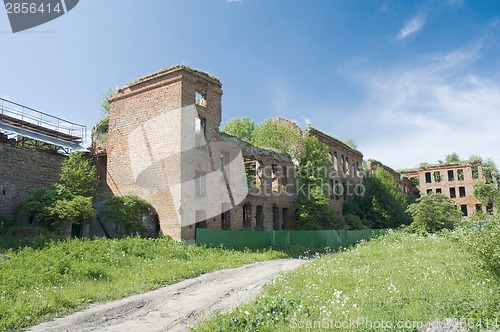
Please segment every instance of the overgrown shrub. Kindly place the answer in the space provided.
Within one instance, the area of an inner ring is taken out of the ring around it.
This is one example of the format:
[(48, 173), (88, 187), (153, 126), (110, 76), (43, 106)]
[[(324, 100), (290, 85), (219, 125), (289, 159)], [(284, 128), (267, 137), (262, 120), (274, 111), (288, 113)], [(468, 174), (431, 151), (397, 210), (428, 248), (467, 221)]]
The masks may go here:
[(478, 255), (485, 267), (492, 271), (500, 277), (500, 216), (495, 216), (497, 217), (490, 218), (489, 222), (485, 224), (483, 219), (483, 223), (470, 224), (461, 228), (452, 234), (452, 237), (463, 244), (472, 252)]
[(424, 234), (437, 232), (443, 229), (452, 229), (456, 223), (461, 222), (461, 212), (457, 210), (452, 200), (442, 194), (430, 193), (416, 200), (416, 203), (411, 204), (406, 211), (412, 216), (413, 221), (406, 230), (413, 233)]
[(142, 233), (146, 230), (142, 222), (143, 217), (147, 214), (150, 208), (150, 204), (140, 197), (133, 195), (115, 196), (109, 197), (103, 204), (103, 215), (111, 220), (116, 224), (125, 226), (127, 232), (133, 234)]

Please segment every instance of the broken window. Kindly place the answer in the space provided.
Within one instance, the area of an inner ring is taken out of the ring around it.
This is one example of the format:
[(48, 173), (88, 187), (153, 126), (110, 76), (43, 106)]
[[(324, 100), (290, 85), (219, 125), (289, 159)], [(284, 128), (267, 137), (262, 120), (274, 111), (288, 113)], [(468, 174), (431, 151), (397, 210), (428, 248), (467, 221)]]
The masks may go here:
[(481, 212), (482, 210), (482, 205), (481, 204), (477, 204), (475, 205), (476, 211), (477, 212)]
[(273, 206), (272, 210), (273, 226), (273, 230), (281, 230), (281, 228), (279, 222), (279, 209), (277, 206)]
[(206, 193), (206, 173), (202, 171), (196, 169), (195, 174), (195, 193), (196, 197), (201, 198), (205, 197)]
[(206, 211), (202, 210), (197, 210), (195, 211), (195, 215), (196, 221), (195, 228), (207, 228), (206, 213)]
[(487, 214), (491, 214), (489, 215), (493, 214), (493, 203), (489, 202), (491, 203), (488, 203), (486, 208), (487, 212)]
[(252, 209), (250, 204), (245, 204), (243, 207), (243, 229), (251, 229), (251, 216), (252, 216), (251, 212)]
[(197, 146), (206, 144), (204, 143), (206, 136), (206, 119), (202, 117), (195, 117), (195, 138), (196, 144)]
[(257, 170), (258, 166), (257, 165), (257, 161), (248, 158), (244, 158), (244, 162), (245, 172), (247, 180), (247, 184), (249, 188), (260, 186), (260, 180), (257, 185)]
[(441, 180), (441, 176), (440, 171), (436, 171), (433, 173), (434, 179), (435, 182), (440, 182)]
[(280, 191), (279, 179), (281, 176), (278, 165), (274, 164), (272, 164), (272, 169), (271, 167), (272, 175), (271, 173), (272, 189), (274, 191)]
[(195, 94), (195, 104), (198, 105), (206, 107), (207, 106), (206, 101), (206, 93), (204, 93), (196, 91)]
[(418, 177), (413, 177), (410, 179), (413, 184), (418, 187), (420, 185), (420, 181)]
[(461, 205), (461, 210), (462, 214), (464, 217), (468, 216), (468, 212), (467, 205)]
[(437, 194), (441, 194), (442, 193), (442, 189), (440, 188), (436, 188), (436, 192)]
[(431, 178), (431, 174), (430, 172), (426, 172), (425, 175), (425, 179), (426, 183), (430, 183), (432, 182)]
[(282, 228), (283, 230), (287, 230), (289, 229), (288, 220), (288, 208), (283, 208), (282, 211)]
[(262, 205), (258, 205), (257, 207), (256, 205), (256, 230), (264, 230), (264, 218), (263, 207)]
[(462, 169), (458, 169), (457, 172), (458, 181), (463, 181), (464, 179), (464, 170)]
[(427, 191), (427, 194), (432, 194), (433, 192), (433, 190), (431, 189), (427, 189), (426, 193)]
[(477, 163), (474, 163), (472, 166), (472, 173), (473, 179), (479, 179), (479, 168)]
[(454, 188), (449, 188), (450, 194), (450, 198), (456, 198), (456, 189)]
[(448, 170), (448, 181), (454, 181), (454, 171), (452, 170)]
[(466, 191), (464, 186), (460, 186), (462, 187), (459, 187), (459, 197), (462, 197), (460, 198), (466, 197)]
[(231, 205), (227, 203), (222, 203), (221, 206), (222, 213), (221, 216), (221, 229), (224, 230), (230, 230), (231, 228), (231, 213), (230, 215), (231, 209)]
[(343, 188), (340, 184), (339, 181), (334, 181), (334, 190), (335, 199), (340, 201), (341, 195), (343, 195)]

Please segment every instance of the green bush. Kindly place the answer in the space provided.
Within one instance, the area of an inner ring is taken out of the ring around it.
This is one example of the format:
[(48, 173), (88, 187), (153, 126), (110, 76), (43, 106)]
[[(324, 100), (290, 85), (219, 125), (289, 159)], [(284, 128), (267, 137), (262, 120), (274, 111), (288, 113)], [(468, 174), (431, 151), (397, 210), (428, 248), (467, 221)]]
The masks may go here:
[(103, 210), (102, 215), (108, 218), (119, 225), (125, 225), (127, 232), (132, 234), (145, 232), (145, 228), (142, 224), (142, 219), (148, 212), (151, 204), (135, 195), (126, 195), (121, 197), (117, 196), (109, 197), (103, 204)]
[(452, 229), (456, 223), (461, 222), (461, 212), (457, 210), (452, 200), (442, 194), (430, 193), (416, 200), (416, 203), (411, 204), (406, 211), (413, 217), (413, 222), (405, 229), (410, 232), (421, 234), (434, 233), (444, 229)]
[(485, 226), (484, 222), (463, 227), (452, 235), (456, 240), (465, 245), (468, 249), (479, 257), (484, 266), (500, 277), (500, 216), (491, 219)]

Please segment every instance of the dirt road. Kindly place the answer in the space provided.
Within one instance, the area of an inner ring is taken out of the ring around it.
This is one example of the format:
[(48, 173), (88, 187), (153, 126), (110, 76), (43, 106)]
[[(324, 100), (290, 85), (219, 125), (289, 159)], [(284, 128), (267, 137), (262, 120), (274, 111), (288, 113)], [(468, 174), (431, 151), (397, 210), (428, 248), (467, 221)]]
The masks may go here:
[(264, 284), (281, 272), (292, 270), (300, 266), (305, 260), (279, 260), (256, 263), (237, 268), (218, 271), (187, 280), (150, 292), (103, 304), (95, 305), (83, 311), (32, 327), (29, 331), (35, 332), (74, 331), (118, 331), (122, 332), (131, 331), (188, 331), (190, 326), (218, 310), (226, 311), (252, 299), (262, 288)]

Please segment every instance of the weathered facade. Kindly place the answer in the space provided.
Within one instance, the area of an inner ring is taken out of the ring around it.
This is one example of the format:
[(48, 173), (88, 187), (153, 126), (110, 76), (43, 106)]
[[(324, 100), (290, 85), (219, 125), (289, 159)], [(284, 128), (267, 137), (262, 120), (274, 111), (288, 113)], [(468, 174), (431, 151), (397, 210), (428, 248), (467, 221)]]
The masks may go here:
[(330, 206), (337, 211), (342, 213), (343, 205), (344, 201), (351, 201), (355, 199), (356, 195), (362, 194), (362, 189), (360, 185), (365, 174), (363, 168), (363, 156), (361, 152), (351, 147), (345, 143), (310, 126), (303, 131), (303, 135), (309, 135), (317, 137), (319, 141), (325, 145), (329, 151), (331, 168), (328, 173), (328, 177), (330, 193)]
[(466, 162), (464, 163), (458, 163), (438, 165), (431, 165), (414, 169), (401, 171), (402, 177), (408, 179), (418, 187), (419, 192), (423, 195), (430, 193), (440, 193), (452, 199), (465, 217), (469, 216), (477, 211), (481, 211), (485, 212), (493, 207), (486, 207), (482, 206), (480, 201), (474, 196), (474, 181), (484, 179), (481, 164), (480, 162)]
[(23, 200), (27, 198), (30, 189), (40, 187), (53, 185), (58, 181), (62, 163), (66, 157), (60, 154), (50, 153), (12, 146), (9, 143), (7, 139), (2, 140), (3, 135), (0, 132), (0, 215), (10, 220), (15, 220), (17, 212)]
[[(294, 188), (285, 181), (293, 183), (293, 179), (284, 180), (277, 176), (278, 170), (291, 168), (292, 164), (288, 157), (278, 155), (266, 150), (256, 148), (233, 137), (220, 134), (218, 129), (221, 119), (221, 84), (219, 80), (205, 73), (197, 71), (185, 66), (176, 66), (143, 78), (124, 87), (110, 98), (110, 118), (107, 147), (107, 171), (103, 172), (109, 190), (115, 195), (134, 194), (147, 200), (155, 209), (158, 215), (162, 234), (171, 236), (176, 239), (193, 239), (197, 227), (224, 229), (289, 229), (294, 219)], [(240, 151), (246, 165), (254, 170), (255, 180), (250, 182), (250, 193), (245, 192), (243, 200), (235, 199), (239, 191), (226, 182), (228, 173), (238, 173), (225, 168), (227, 160), (235, 160), (233, 152), (224, 150), (230, 145)], [(216, 177), (222, 178), (218, 183)]]

